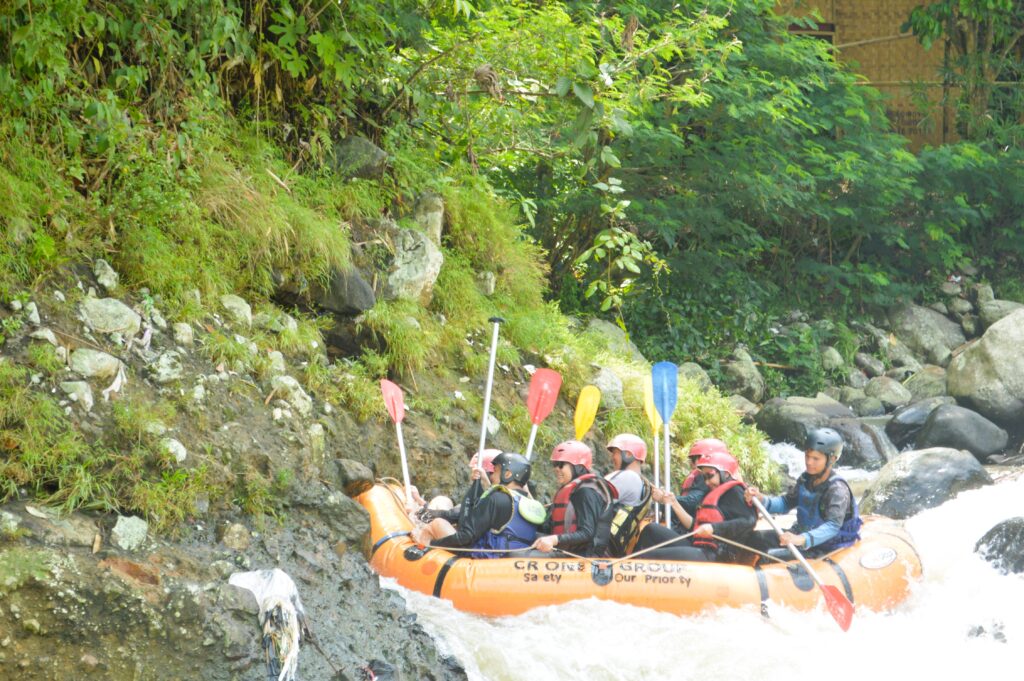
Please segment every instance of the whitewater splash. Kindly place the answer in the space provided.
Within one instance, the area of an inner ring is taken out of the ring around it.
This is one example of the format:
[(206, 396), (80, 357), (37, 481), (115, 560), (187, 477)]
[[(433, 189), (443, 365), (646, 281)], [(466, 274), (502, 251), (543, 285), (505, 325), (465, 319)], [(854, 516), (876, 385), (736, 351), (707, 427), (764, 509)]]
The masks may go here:
[(640, 678), (670, 681), (749, 678), (753, 681), (790, 681), (801, 676), (824, 674), (826, 679), (844, 681), (897, 678), (1015, 678), (1024, 655), (1024, 575), (1001, 575), (973, 552), (976, 541), (996, 523), (1021, 514), (1024, 476), (1015, 480), (964, 493), (938, 508), (926, 511), (906, 521), (925, 566), (925, 576), (908, 601), (893, 613), (879, 614), (857, 609), (850, 631), (844, 634), (825, 610), (806, 614), (771, 605), (768, 620), (755, 609), (719, 609), (698, 617), (682, 617), (599, 600), (578, 601), (563, 606), (540, 608), (516, 617), (488, 618), (455, 611), (448, 602), (403, 589), (388, 579), (381, 582), (400, 591), (445, 652), (460, 660), (473, 680), (500, 681), (554, 679), (618, 680)]

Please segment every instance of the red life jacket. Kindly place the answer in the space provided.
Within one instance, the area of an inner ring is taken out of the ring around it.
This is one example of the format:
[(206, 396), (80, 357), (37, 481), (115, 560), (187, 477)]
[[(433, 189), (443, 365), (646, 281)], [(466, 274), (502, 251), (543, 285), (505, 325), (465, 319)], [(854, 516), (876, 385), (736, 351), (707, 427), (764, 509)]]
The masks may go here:
[(597, 490), (601, 495), (605, 502), (606, 507), (617, 498), (617, 491), (608, 481), (592, 473), (588, 473), (574, 479), (562, 487), (557, 491), (552, 503), (550, 514), (552, 525), (552, 534), (558, 535), (571, 533), (577, 529), (575, 510), (571, 503), (571, 497), (576, 488), (587, 487)]
[(695, 467), (690, 473), (687, 477), (682, 484), (681, 490), (684, 494), (691, 488), (692, 488), (697, 477), (700, 473), (699, 469)]
[[(745, 484), (737, 480), (731, 480), (719, 485), (705, 496), (696, 512), (692, 529), (695, 530), (702, 525), (710, 523), (722, 522), (726, 519), (718, 506), (719, 499), (728, 491), (737, 486), (745, 488)], [(718, 550), (720, 544), (712, 538), (694, 537), (692, 545)]]

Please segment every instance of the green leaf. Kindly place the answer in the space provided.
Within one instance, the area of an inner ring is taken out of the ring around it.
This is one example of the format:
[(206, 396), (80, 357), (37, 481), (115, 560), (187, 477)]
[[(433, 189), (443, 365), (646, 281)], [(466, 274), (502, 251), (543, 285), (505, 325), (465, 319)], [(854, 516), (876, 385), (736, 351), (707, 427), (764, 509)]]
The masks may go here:
[(572, 89), (577, 98), (587, 107), (592, 109), (595, 103), (592, 89), (585, 84), (574, 82), (572, 85)]
[(562, 75), (557, 79), (555, 87), (555, 93), (560, 97), (565, 97), (572, 87), (572, 80), (567, 76)]

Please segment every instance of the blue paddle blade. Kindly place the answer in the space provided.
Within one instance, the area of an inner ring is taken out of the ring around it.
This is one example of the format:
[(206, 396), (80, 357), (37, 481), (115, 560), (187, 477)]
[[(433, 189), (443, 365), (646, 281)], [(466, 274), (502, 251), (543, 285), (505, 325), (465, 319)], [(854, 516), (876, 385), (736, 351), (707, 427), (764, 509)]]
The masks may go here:
[(663, 422), (669, 424), (677, 402), (677, 378), (678, 370), (674, 363), (665, 361), (656, 363), (652, 368), (652, 384), (654, 404)]

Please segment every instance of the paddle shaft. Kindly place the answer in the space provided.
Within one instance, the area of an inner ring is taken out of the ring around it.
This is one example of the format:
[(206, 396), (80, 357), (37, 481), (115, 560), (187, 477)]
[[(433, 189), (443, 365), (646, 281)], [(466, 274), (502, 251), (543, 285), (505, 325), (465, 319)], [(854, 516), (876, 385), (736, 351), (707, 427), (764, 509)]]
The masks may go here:
[[(654, 448), (654, 465), (653, 469), (654, 479), (654, 487), (661, 489), (660, 478), (660, 469), (659, 430), (655, 429), (653, 440)], [(660, 524), (661, 507), (655, 503), (654, 510), (655, 522)]]
[(406, 495), (406, 500), (409, 505), (413, 503), (409, 471), (403, 435), (400, 421), (396, 420), (395, 422), (398, 442), (400, 451), (403, 479)]
[[(671, 469), (670, 440), (670, 436), (669, 429), (666, 424), (664, 431), (664, 470), (665, 484), (671, 494), (672, 488), (670, 473)], [(671, 501), (666, 501), (664, 505), (665, 526), (670, 528), (671, 522)]]
[(499, 330), (500, 323), (504, 320), (498, 317), (493, 317), (489, 320), (494, 323), (490, 350), (489, 363), (485, 391), (482, 422), (478, 450), (479, 454), (478, 459), (478, 466), (483, 472), (483, 463), (482, 459), (486, 441), (487, 429), (487, 425), (493, 381), (493, 377), (496, 358)]
[(539, 424), (533, 424), (530, 434), (525, 454), (525, 458), (530, 461), (532, 456), (532, 452), (538, 430)]
[[(806, 570), (813, 580), (820, 588), (824, 589), (824, 585), (816, 573), (811, 567), (797, 547), (791, 544), (788, 547), (793, 556), (797, 559)], [(767, 521), (780, 538), (783, 534), (783, 531), (768, 512), (757, 497), (752, 497), (751, 501), (765, 520)]]

